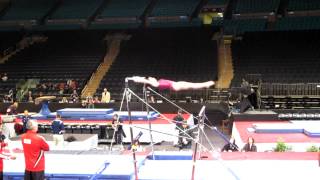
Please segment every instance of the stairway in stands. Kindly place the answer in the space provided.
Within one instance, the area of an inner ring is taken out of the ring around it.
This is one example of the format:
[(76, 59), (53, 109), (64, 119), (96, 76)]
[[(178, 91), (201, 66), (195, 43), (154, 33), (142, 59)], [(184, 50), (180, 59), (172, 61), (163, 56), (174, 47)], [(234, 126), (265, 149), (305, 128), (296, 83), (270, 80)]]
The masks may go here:
[(218, 60), (218, 80), (215, 87), (219, 89), (229, 88), (230, 85), (234, 75), (233, 72), (233, 67), (231, 49), (231, 40), (227, 39), (225, 39), (219, 44), (219, 48), (218, 53), (219, 53)]
[(93, 96), (98, 88), (101, 81), (104, 76), (108, 71), (110, 67), (118, 55), (119, 54), (121, 41), (125, 36), (126, 35), (119, 34), (115, 34), (108, 37), (108, 49), (103, 61), (98, 67), (96, 71), (92, 74), (90, 79), (87, 84), (83, 90), (80, 97), (84, 98), (88, 96), (89, 95)]

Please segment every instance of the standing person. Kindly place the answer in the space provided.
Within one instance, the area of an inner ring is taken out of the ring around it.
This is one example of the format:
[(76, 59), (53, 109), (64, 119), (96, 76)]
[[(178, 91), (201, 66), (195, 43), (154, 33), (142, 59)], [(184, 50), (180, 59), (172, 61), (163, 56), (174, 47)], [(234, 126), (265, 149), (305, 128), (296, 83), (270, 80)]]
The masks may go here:
[(104, 91), (102, 92), (101, 103), (109, 103), (110, 101), (111, 96), (109, 90), (108, 92), (107, 88), (104, 88)]
[[(173, 119), (174, 123), (176, 124), (175, 131), (178, 136), (180, 133), (181, 128), (182, 130), (182, 123), (184, 120), (183, 116), (182, 115), (182, 111), (183, 110), (179, 109), (176, 116)], [(176, 138), (174, 142), (174, 146), (180, 145), (178, 144), (179, 142), (179, 138)]]
[(24, 110), (24, 115), (22, 117), (23, 128), (22, 133), (25, 133), (27, 130), (27, 123), (30, 119), (30, 114), (29, 116), (28, 110)]
[(120, 118), (119, 118), (118, 114), (114, 114), (113, 116), (112, 125), (114, 129), (115, 133), (115, 140), (116, 144), (121, 144), (122, 142), (122, 137), (126, 137), (126, 135), (123, 129), (123, 120)]
[(255, 144), (254, 143), (254, 138), (250, 136), (249, 135), (247, 142), (244, 146), (242, 150), (244, 152), (257, 152), (257, 148)]
[(11, 149), (9, 149), (10, 154), (4, 154), (3, 151), (5, 148), (6, 147), (8, 147), (8, 141), (7, 143), (6, 138), (2, 133), (2, 122), (0, 122), (0, 179), (2, 180), (3, 178), (3, 159), (8, 160), (10, 159), (13, 160), (17, 158), (12, 154)]
[(57, 114), (55, 119), (52, 121), (51, 128), (52, 126), (53, 139), (55, 146), (63, 148), (64, 143), (64, 139), (63, 135), (65, 131), (64, 126), (64, 124), (62, 120), (61, 119), (61, 115)]
[(183, 116), (182, 115), (182, 111), (180, 108), (177, 113), (177, 114), (173, 119), (176, 124), (176, 129), (178, 130), (182, 128), (182, 123), (184, 120)]
[(37, 134), (38, 128), (38, 123), (32, 120), (29, 120), (27, 124), (27, 132), (21, 136), (22, 144), (24, 153), (25, 161), (25, 174), (24, 179), (27, 180), (44, 180), (45, 178), (45, 162), (44, 151), (49, 151), (49, 146), (43, 137)]

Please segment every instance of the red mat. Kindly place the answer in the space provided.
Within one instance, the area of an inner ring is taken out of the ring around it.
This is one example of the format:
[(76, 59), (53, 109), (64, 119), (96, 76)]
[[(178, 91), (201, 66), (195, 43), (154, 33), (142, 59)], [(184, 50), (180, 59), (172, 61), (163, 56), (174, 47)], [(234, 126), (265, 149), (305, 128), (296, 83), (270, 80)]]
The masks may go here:
[(279, 123), (291, 123), (288, 121), (271, 121), (273, 122), (267, 121), (235, 121), (234, 126), (239, 133), (242, 141), (246, 143), (248, 136), (252, 136), (255, 140), (256, 143), (273, 143), (277, 142), (280, 138), (283, 142), (288, 143), (320, 143), (320, 138), (318, 137), (310, 137), (308, 136), (303, 133), (262, 133), (248, 132), (247, 128), (251, 128), (253, 124), (260, 123), (272, 124)]
[[(319, 153), (313, 152), (221, 152), (221, 159), (226, 160), (318, 160), (318, 157)], [(202, 160), (208, 160), (217, 159), (213, 157), (211, 153), (201, 153)]]
[[(226, 160), (318, 160), (318, 157), (319, 153), (315, 152), (221, 152), (220, 155), (221, 159)], [(211, 153), (205, 152), (204, 153), (200, 153), (201, 160), (214, 160), (218, 158), (213, 156)], [(197, 158), (199, 159), (199, 154), (197, 154)]]

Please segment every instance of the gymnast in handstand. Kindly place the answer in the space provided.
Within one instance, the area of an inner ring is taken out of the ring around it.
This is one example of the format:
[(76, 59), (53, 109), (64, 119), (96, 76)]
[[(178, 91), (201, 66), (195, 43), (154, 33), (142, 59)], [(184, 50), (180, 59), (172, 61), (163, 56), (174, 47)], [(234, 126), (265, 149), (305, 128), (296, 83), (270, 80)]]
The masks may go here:
[(152, 77), (147, 77), (149, 78), (138, 76), (132, 76), (134, 77), (130, 77), (126, 78), (127, 81), (131, 80), (137, 83), (149, 84), (150, 85), (157, 88), (162, 89), (160, 90), (166, 89), (170, 89), (176, 91), (184, 90), (195, 89), (209, 88), (209, 87), (214, 85), (215, 84), (214, 81), (210, 81), (197, 83), (182, 81), (173, 81), (165, 79), (161, 79), (157, 80), (156, 78)]

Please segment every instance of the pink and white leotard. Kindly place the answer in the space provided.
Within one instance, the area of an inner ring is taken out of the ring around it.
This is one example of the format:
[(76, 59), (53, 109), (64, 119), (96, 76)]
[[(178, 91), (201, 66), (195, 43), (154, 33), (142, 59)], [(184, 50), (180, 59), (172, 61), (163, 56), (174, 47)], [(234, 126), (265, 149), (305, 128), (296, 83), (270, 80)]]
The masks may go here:
[(160, 79), (158, 80), (159, 86), (158, 87), (160, 90), (169, 89), (173, 90), (172, 83), (173, 85), (173, 81), (164, 79)]

